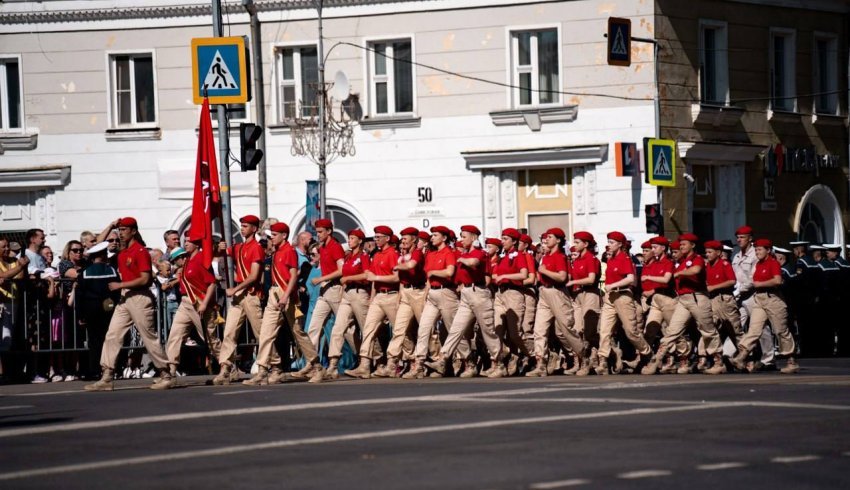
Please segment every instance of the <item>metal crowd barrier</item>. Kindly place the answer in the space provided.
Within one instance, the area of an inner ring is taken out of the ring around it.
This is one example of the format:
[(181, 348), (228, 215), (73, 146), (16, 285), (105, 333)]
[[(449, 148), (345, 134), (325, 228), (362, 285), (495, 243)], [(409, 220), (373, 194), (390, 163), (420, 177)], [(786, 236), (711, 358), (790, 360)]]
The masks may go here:
[[(80, 324), (79, 304), (75, 301), (72, 305), (68, 305), (67, 296), (72, 289), (74, 281), (70, 279), (57, 279), (53, 281), (59, 284), (60, 297), (48, 298), (45, 278), (35, 280), (14, 280), (17, 290), (14, 300), (0, 297), (5, 307), (9, 308), (12, 320), (13, 339), (24, 342), (25, 349), (41, 353), (76, 352), (88, 350), (88, 334), (84, 325)], [(169, 313), (166, 297), (158, 282), (154, 280), (155, 312), (155, 322), (160, 342), (164, 345), (167, 341), (173, 315)], [(131, 328), (124, 341), (123, 349), (144, 349), (144, 345), (137, 329)], [(241, 330), (239, 346), (257, 346), (257, 340), (246, 320)], [(220, 300), (220, 317), (226, 318), (226, 308)], [(223, 336), (224, 322), (218, 325), (219, 339)], [(223, 290), (218, 292), (223, 299)]]

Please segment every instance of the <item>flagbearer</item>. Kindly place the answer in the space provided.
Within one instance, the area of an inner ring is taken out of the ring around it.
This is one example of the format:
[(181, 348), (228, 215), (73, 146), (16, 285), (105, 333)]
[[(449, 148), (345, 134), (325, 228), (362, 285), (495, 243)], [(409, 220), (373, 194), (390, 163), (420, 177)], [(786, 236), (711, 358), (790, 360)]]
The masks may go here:
[[(219, 362), (221, 366), (219, 374), (213, 380), (214, 385), (226, 385), (239, 375), (233, 365), (239, 332), (247, 317), (256, 339), (260, 338), (262, 315), (260, 304), (260, 295), (262, 290), (259, 283), (263, 262), (265, 255), (262, 247), (255, 238), (261, 220), (255, 215), (246, 215), (240, 219), (240, 233), (244, 239), (244, 243), (234, 245), (230, 252), (235, 263), (235, 273), (236, 285), (226, 290), (227, 296), (233, 299), (227, 315)], [(270, 374), (270, 381), (278, 382), (284, 374), (278, 368)], [(280, 358), (273, 346), (270, 364), (276, 366), (280, 364)]]
[(194, 326), (199, 335), (207, 344), (211, 358), (218, 359), (221, 346), (214, 320), (216, 311), (212, 308), (215, 299), (216, 280), (209, 268), (204, 266), (203, 257), (198, 246), (200, 241), (191, 241), (187, 239), (184, 244), (185, 249), (179, 247), (171, 253), (170, 260), (182, 270), (179, 279), (182, 300), (173, 319), (167, 342), (166, 350), (171, 375), (175, 377), (180, 361), (181, 347)]
[(159, 339), (154, 320), (155, 310), (153, 296), (149, 287), (152, 281), (152, 268), (150, 254), (145, 248), (138, 230), (137, 220), (126, 216), (111, 223), (112, 228), (117, 227), (120, 240), (124, 247), (117, 256), (119, 274), (122, 281), (109, 283), (110, 291), (121, 290), (121, 298), (115, 307), (104, 342), (101, 358), (102, 377), (99, 381), (85, 386), (85, 391), (112, 391), (115, 363), (127, 332), (134, 325), (143, 341), (149, 356), (160, 374), (160, 379), (150, 388), (155, 389), (168, 389), (175, 385), (168, 368), (168, 361)]
[(242, 383), (248, 385), (264, 385), (281, 381), (282, 377), (278, 376), (273, 379), (270, 374), (270, 368), (283, 372), (278, 364), (272, 368), (271, 362), (274, 352), (274, 345), (282, 322), (285, 318), (296, 344), (306, 361), (305, 368), (292, 376), (298, 378), (310, 377), (310, 382), (321, 382), (325, 372), (320, 363), (316, 349), (303, 329), (301, 324), (304, 314), (298, 306), (297, 283), (297, 256), (295, 250), (288, 241), (290, 230), (286, 223), (278, 222), (270, 226), (272, 244), (275, 250), (272, 261), (272, 283), (267, 304), (263, 314), (257, 358), (258, 373)]

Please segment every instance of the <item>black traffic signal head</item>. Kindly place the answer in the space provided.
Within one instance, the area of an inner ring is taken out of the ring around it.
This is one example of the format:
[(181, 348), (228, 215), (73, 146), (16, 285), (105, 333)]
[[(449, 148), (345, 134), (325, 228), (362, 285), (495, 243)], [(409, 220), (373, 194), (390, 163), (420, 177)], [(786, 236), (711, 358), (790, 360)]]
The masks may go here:
[(263, 128), (253, 123), (240, 123), (240, 142), (241, 156), (240, 165), (242, 171), (256, 170), (258, 165), (263, 160), (263, 151), (256, 148), (257, 142), (263, 133)]
[(661, 211), (660, 204), (649, 204), (645, 205), (646, 225), (646, 232), (655, 235), (661, 235), (664, 233), (663, 218)]

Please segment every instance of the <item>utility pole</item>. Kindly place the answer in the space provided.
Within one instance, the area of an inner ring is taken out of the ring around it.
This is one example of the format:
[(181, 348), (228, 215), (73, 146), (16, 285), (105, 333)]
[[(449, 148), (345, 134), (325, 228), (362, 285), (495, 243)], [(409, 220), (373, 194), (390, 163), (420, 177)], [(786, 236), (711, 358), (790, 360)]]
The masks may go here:
[(268, 218), (267, 171), (268, 154), (266, 150), (265, 132), (266, 128), (262, 51), (261, 25), (258, 16), (258, 10), (253, 0), (242, 0), (242, 5), (250, 15), (251, 45), (251, 50), (253, 70), (254, 90), (254, 98), (256, 110), (256, 124), (263, 128), (262, 134), (256, 143), (264, 156), (257, 168), (259, 193), (259, 204), (260, 216), (264, 219)]
[[(219, 175), (221, 191), (222, 209), (221, 226), (223, 237), (228, 248), (233, 246), (231, 227), (231, 202), (229, 168), (229, 130), (226, 118), (226, 105), (221, 104), (216, 106), (217, 110), (218, 135), (219, 143)], [(214, 37), (222, 37), (221, 0), (212, 0), (212, 7), (213, 33)], [(231, 256), (227, 254), (225, 275), (227, 287), (231, 287), (233, 283), (233, 265)]]
[(327, 218), (326, 208), (327, 204), (327, 176), (326, 169), (327, 165), (326, 144), (326, 129), (325, 112), (327, 109), (325, 105), (327, 91), (325, 84), (325, 63), (323, 45), (323, 0), (317, 0), (316, 5), (318, 17), (318, 87), (321, 94), (320, 99), (318, 113), (318, 119), (320, 135), (320, 150), (318, 166), (320, 171), (319, 184), (320, 218)]

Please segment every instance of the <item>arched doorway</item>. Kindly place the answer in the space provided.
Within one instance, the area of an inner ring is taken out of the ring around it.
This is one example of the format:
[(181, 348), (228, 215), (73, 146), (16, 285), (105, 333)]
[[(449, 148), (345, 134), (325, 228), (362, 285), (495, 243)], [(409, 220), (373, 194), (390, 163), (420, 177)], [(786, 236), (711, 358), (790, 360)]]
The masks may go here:
[(826, 186), (819, 184), (812, 187), (805, 193), (798, 206), (794, 224), (798, 239), (809, 241), (813, 243), (842, 243), (844, 235), (840, 206), (833, 192)]
[[(240, 243), (244, 241), (240, 233), (240, 222), (231, 219), (231, 225), (232, 243)], [(182, 221), (177, 229), (181, 237), (183, 236), (185, 231), (190, 227), (191, 221), (191, 216), (189, 216)], [(213, 228), (214, 236), (222, 237), (221, 221), (216, 219), (213, 223)]]
[[(345, 244), (347, 241), (347, 232), (356, 228), (363, 228), (363, 225), (353, 213), (342, 207), (328, 204), (326, 208), (326, 215), (334, 223), (334, 238), (341, 243)], [(296, 229), (298, 233), (304, 231), (306, 227), (306, 219), (303, 215), (299, 220)]]

